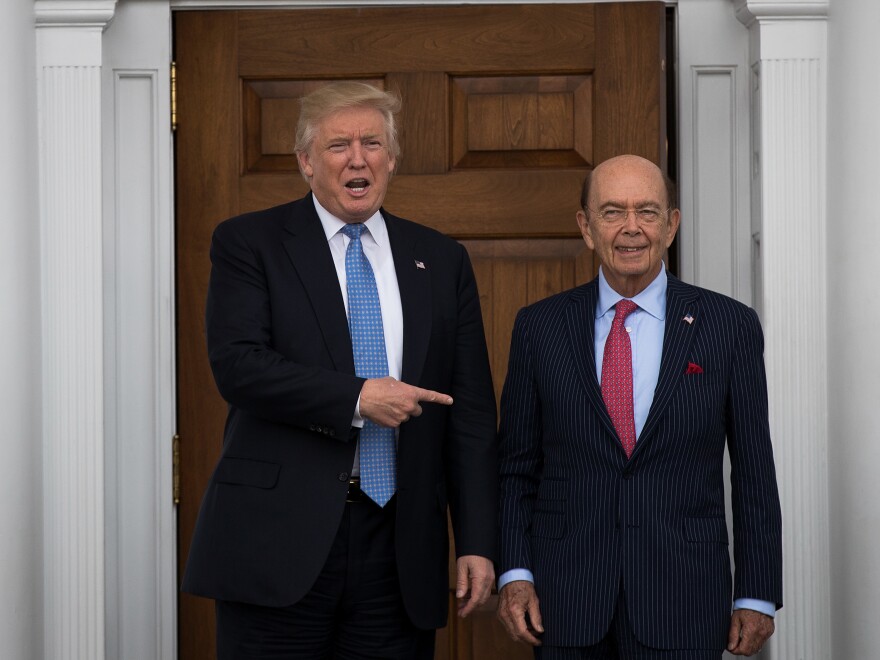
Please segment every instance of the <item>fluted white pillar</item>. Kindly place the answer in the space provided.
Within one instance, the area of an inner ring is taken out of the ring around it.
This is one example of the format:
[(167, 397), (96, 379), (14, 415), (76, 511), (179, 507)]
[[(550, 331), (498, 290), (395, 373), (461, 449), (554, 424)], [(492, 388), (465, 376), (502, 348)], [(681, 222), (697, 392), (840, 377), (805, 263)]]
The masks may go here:
[(771, 423), (783, 510), (785, 607), (778, 615), (776, 632), (763, 656), (783, 660), (826, 660), (835, 656), (831, 653), (828, 476), (827, 300), (826, 209), (827, 2), (740, 0), (737, 4), (738, 15), (751, 31), (753, 73), (753, 234), (755, 238), (758, 276), (755, 301), (764, 323)]
[(101, 165), (101, 35), (115, 8), (115, 0), (37, 0), (35, 4), (37, 31), (37, 65), (40, 155), (43, 379), (44, 586), (45, 613), (44, 630), (45, 658), (99, 660), (104, 657), (103, 336)]

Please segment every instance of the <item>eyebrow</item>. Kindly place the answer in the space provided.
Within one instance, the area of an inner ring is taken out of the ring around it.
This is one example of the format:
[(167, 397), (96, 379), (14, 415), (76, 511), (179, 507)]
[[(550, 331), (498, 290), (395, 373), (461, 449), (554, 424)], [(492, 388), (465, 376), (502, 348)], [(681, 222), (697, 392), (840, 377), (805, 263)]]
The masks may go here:
[(340, 134), (341, 135), (331, 136), (327, 138), (327, 143), (336, 142), (341, 142), (350, 143), (357, 140), (363, 141), (383, 138), (382, 134), (368, 134), (354, 137)]
[[(662, 204), (654, 200), (639, 200), (632, 205), (633, 208), (643, 208), (653, 206), (660, 208), (662, 208)], [(626, 203), (618, 200), (609, 200), (599, 205), (599, 209), (602, 209), (610, 207), (624, 208), (628, 207)]]

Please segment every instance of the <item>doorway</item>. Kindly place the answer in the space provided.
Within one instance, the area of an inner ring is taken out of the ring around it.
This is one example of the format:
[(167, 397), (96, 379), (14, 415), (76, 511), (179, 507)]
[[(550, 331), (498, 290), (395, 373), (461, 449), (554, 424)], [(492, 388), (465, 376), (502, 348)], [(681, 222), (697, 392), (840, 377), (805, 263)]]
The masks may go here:
[[(298, 173), (292, 147), (298, 97), (328, 79), (358, 79), (401, 92), (400, 132), (403, 156), (384, 205), (392, 212), (433, 227), (462, 241), (470, 252), (478, 282), (497, 396), (504, 381), (510, 332), (516, 312), (523, 305), (591, 279), (597, 268), (574, 223), (582, 175), (594, 164), (617, 153), (635, 153), (667, 166), (667, 20), (664, 2), (585, 5), (524, 5), (258, 11), (188, 11), (175, 14), (174, 33), (178, 80), (178, 128), (176, 147), (178, 422), (180, 445), (179, 561), (182, 573), (201, 496), (220, 450), (225, 409), (211, 378), (204, 343), (203, 316), (209, 271), (208, 248), (213, 226), (231, 216), (298, 198), (308, 190)], [(495, 620), (492, 604), (463, 622), (450, 615), (450, 626), (438, 636), (437, 658), (528, 658), (531, 651), (510, 643)], [(213, 603), (182, 594), (179, 609), (179, 658), (213, 658)]]

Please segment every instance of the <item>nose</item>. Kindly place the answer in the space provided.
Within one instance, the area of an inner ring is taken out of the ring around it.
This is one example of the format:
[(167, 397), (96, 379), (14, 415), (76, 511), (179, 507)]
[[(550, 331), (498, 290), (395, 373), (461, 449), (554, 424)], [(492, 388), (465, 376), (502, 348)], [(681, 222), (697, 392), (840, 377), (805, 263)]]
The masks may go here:
[(349, 162), (349, 166), (355, 168), (359, 168), (364, 166), (366, 162), (364, 155), (364, 150), (361, 144), (355, 141), (351, 146)]
[(636, 210), (627, 208), (625, 211), (626, 214), (624, 224), (624, 230), (628, 233), (637, 233), (641, 231), (641, 226), (639, 222)]

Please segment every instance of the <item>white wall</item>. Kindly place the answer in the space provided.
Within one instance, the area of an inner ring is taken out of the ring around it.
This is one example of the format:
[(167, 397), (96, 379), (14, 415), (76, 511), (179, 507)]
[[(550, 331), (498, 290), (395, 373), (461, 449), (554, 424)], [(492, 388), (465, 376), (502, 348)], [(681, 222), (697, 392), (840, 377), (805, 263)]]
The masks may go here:
[(876, 658), (880, 644), (880, 559), (880, 479), (877, 472), (880, 461), (880, 282), (878, 275), (878, 250), (880, 246), (880, 205), (876, 199), (880, 179), (880, 74), (877, 67), (880, 60), (880, 4), (874, 0), (831, 0), (829, 15), (829, 74), (828, 214), (829, 390), (829, 483), (830, 487), (832, 627), (834, 658), (861, 660)]
[(0, 25), (0, 62), (9, 64), (0, 67), (0, 192), (0, 365), (0, 537), (0, 635), (3, 658), (42, 658), (42, 540), (40, 374), (40, 248), (37, 175), (35, 44), (32, 0), (6, 0)]

